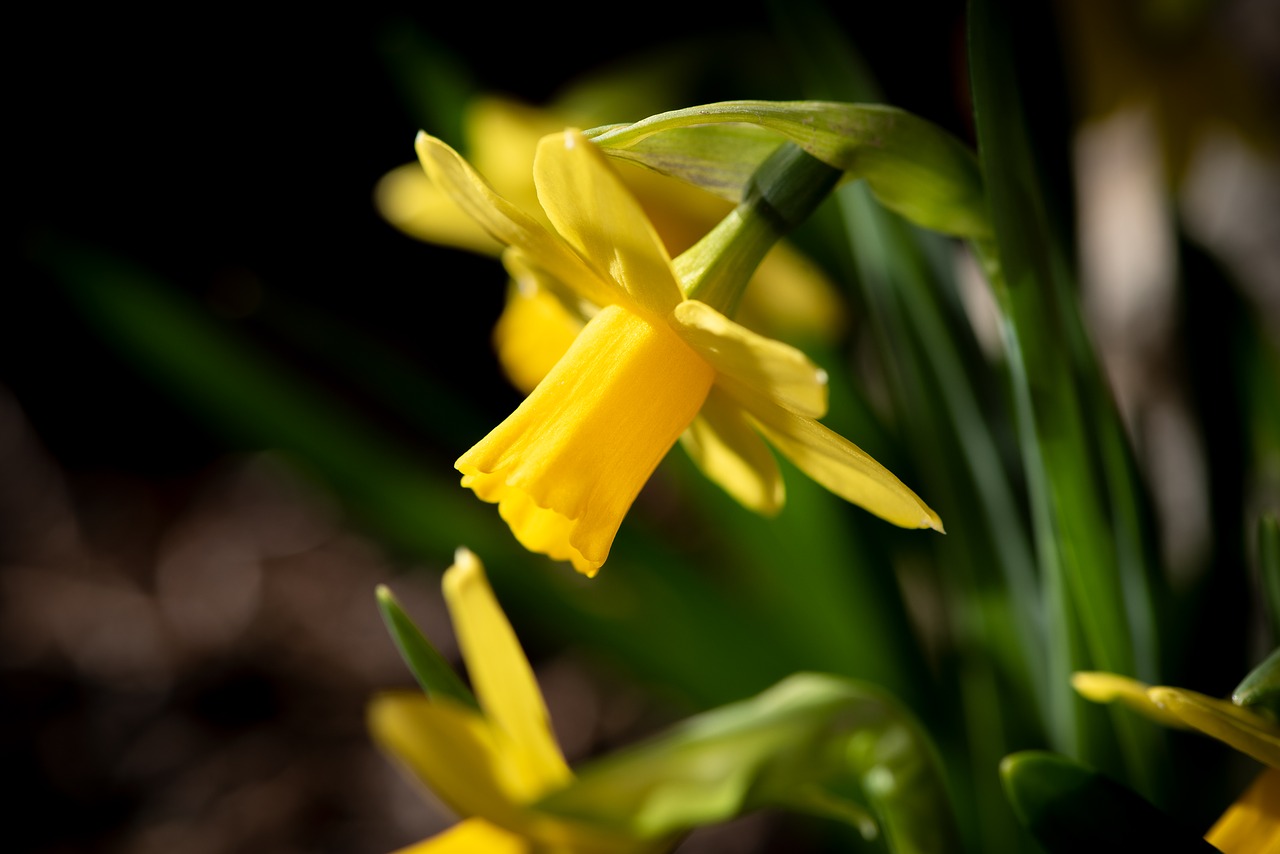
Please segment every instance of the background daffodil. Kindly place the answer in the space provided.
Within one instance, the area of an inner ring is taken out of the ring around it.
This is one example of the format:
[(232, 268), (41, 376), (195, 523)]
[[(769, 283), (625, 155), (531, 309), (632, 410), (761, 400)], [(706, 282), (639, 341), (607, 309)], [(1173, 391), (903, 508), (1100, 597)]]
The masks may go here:
[(747, 507), (766, 514), (776, 512), (785, 500), (780, 472), (761, 435), (811, 477), (844, 498), (899, 526), (942, 529), (938, 516), (891, 473), (851, 443), (818, 423), (827, 406), (825, 373), (795, 348), (753, 333), (703, 302), (683, 298), (680, 278), (652, 224), (601, 153), (575, 129), (542, 139), (533, 170), (540, 203), (552, 230), (501, 197), (450, 146), (422, 132), (416, 146), (427, 175), (508, 250), (508, 261), (600, 308), (561, 360), (510, 417), (456, 461), (464, 484), (484, 500), (496, 504), (520, 543), (593, 575), (605, 561), (621, 520), (660, 460), (687, 428), (696, 439), (689, 446), (701, 469)]
[[(491, 95), (472, 99), (464, 115), (465, 152), (474, 168), (505, 198), (547, 224), (538, 202), (531, 169), (539, 138), (562, 129), (568, 123), (555, 108), (542, 109), (504, 97)], [(844, 306), (821, 268), (786, 241), (778, 241), (763, 259), (737, 315), (740, 322), (757, 331), (786, 339), (812, 336), (828, 340), (844, 330)], [(513, 272), (513, 284), (493, 338), (499, 360), (510, 381), (524, 393), (530, 392), (565, 351), (585, 320), (582, 311), (569, 310), (534, 278)], [(415, 162), (392, 169), (378, 183), (374, 194), (378, 210), (389, 223), (419, 240), (496, 256), (505, 248), (471, 217), (461, 216), (454, 198)], [(611, 165), (642, 207), (670, 255), (682, 253), (731, 211), (732, 204), (699, 188), (631, 163), (617, 160)], [(581, 307), (592, 314), (594, 305)]]
[[(373, 698), (368, 709), (368, 723), (374, 740), (464, 820), (444, 833), (403, 850), (420, 854), (448, 852), (528, 852), (549, 850), (571, 854), (608, 854), (626, 852), (661, 852), (670, 848), (669, 841), (639, 841), (617, 836), (531, 809), (529, 805), (547, 793), (563, 787), (572, 776), (550, 726), (544, 700), (515, 633), (494, 596), (478, 557), (463, 547), (442, 579), (445, 597), (474, 691), (474, 698), (441, 660), (434, 661), (431, 693), (388, 692)], [(389, 592), (379, 590), (385, 611)]]

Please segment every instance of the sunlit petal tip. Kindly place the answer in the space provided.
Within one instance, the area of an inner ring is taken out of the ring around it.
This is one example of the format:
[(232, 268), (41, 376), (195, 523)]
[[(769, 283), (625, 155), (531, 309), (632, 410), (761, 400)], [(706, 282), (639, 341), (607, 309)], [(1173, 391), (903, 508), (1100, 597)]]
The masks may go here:
[(451, 570), (459, 575), (465, 575), (470, 576), (483, 571), (480, 562), (474, 553), (464, 546), (459, 546), (455, 551), (454, 562)]

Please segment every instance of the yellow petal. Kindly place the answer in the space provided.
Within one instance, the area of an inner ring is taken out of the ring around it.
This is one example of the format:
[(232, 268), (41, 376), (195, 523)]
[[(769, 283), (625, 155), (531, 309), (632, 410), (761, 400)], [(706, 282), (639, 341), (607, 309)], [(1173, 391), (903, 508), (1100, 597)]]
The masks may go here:
[(604, 562), (621, 521), (647, 479), (702, 406), (715, 375), (713, 369), (664, 323), (655, 323), (617, 304), (601, 310), (586, 326), (564, 357), (513, 414), (458, 460), (455, 467), (463, 473), (462, 483), (483, 500), (496, 503), (518, 540), (527, 548), (573, 564), (580, 571), (591, 576)]
[(667, 252), (647, 216), (598, 149), (575, 130), (547, 136), (539, 143), (534, 166), (534, 179), (540, 203), (555, 228), (601, 276), (614, 280), (638, 305), (658, 318), (665, 317), (682, 297)]
[(774, 516), (782, 507), (785, 500), (784, 481), (772, 452), (751, 426), (735, 403), (713, 387), (699, 415), (681, 437), (682, 445), (706, 476), (719, 485), (744, 507), (766, 516)]
[(533, 850), (532, 844), (525, 837), (514, 834), (481, 819), (468, 819), (431, 838), (398, 850), (392, 854), (487, 854), (530, 854)]
[(827, 374), (796, 348), (759, 335), (734, 322), (707, 304), (694, 300), (685, 300), (676, 307), (673, 315), (680, 336), (718, 371), (717, 383), (722, 386), (747, 386), (756, 393), (807, 417), (818, 418), (827, 412)]
[(1155, 703), (1148, 694), (1149, 685), (1136, 679), (1105, 672), (1086, 671), (1073, 674), (1072, 685), (1077, 692), (1087, 699), (1100, 703), (1121, 702), (1135, 711), (1165, 726), (1182, 729), (1189, 728), (1180, 718)]
[(562, 302), (539, 283), (536, 272), (524, 269), (516, 257), (509, 254), (504, 257), (508, 270), (513, 276), (513, 284), (509, 289), (503, 312), (494, 328), (493, 339), (499, 362), (510, 381), (525, 394), (529, 394), (564, 355), (583, 328), (583, 322), (566, 310)]
[(375, 204), (382, 217), (395, 227), (415, 238), (432, 243), (464, 249), (486, 255), (497, 255), (503, 247), (472, 219), (464, 214), (451, 197), (429, 179), (420, 163), (412, 162), (397, 168), (386, 174), (375, 186)]
[(1280, 768), (1280, 727), (1262, 716), (1229, 702), (1188, 690), (1163, 686), (1149, 688), (1148, 695), (1152, 701), (1187, 725), (1223, 742), (1274, 768)]
[(474, 692), (489, 722), (510, 737), (512, 751), (509, 760), (523, 771), (522, 789), (527, 801), (565, 783), (572, 776), (552, 732), (544, 700), (528, 661), (510, 624), (495, 598), (479, 561), (470, 550), (459, 548), (453, 565), (444, 574), (443, 589)]
[(941, 521), (935, 512), (888, 470), (851, 442), (812, 419), (797, 414), (760, 395), (752, 389), (721, 386), (738, 400), (753, 418), (757, 427), (778, 450), (811, 478), (839, 496), (900, 527), (943, 530)]
[(444, 698), (429, 700), (424, 694), (413, 692), (389, 692), (373, 697), (367, 710), (369, 730), (379, 747), (403, 764), (447, 805), (461, 816), (481, 815), (507, 823), (520, 822), (521, 805), (527, 799), (521, 773), (512, 769), (504, 739), (497, 738), (484, 718), (472, 710)]
[(1259, 774), (1243, 795), (1216, 822), (1205, 837), (1208, 842), (1226, 854), (1259, 854), (1263, 852), (1280, 852), (1280, 770), (1270, 768)]
[(426, 173), (463, 211), (499, 242), (518, 249), (530, 264), (538, 266), (583, 297), (598, 305), (604, 305), (616, 301), (622, 294), (616, 283), (595, 273), (564, 241), (536, 220), (501, 197), (451, 148), (440, 140), (420, 132), (415, 147)]

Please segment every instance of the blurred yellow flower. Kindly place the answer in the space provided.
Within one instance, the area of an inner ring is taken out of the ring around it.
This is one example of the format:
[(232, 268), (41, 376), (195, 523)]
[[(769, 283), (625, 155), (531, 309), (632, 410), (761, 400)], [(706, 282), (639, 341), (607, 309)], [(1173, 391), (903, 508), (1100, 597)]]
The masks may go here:
[(573, 779), (552, 731), (543, 696), (511, 626), (493, 594), (479, 560), (467, 549), (459, 549), (443, 580), (444, 593), (480, 711), (448, 697), (406, 691), (388, 692), (375, 697), (368, 708), (368, 725), (377, 744), (432, 791), (463, 820), (443, 833), (402, 850), (401, 854), (443, 854), (449, 852), (600, 854), (640, 854), (670, 850), (672, 841), (642, 841), (609, 833), (532, 809), (529, 805)]
[(748, 508), (767, 514), (776, 512), (785, 500), (781, 472), (761, 435), (811, 477), (840, 496), (899, 526), (941, 529), (940, 518), (890, 472), (851, 443), (815, 421), (827, 408), (826, 374), (797, 349), (754, 333), (704, 303), (684, 298), (670, 256), (639, 204), (619, 179), (603, 154), (577, 131), (569, 130), (542, 139), (533, 169), (539, 202), (551, 229), (498, 195), (451, 147), (422, 132), (416, 147), (429, 178), (507, 249), (507, 265), (599, 308), (560, 360), (511, 416), (456, 461), (464, 486), (494, 504), (522, 545), (593, 575), (605, 561), (621, 520), (660, 460), (687, 428), (692, 438), (685, 445), (704, 472)]
[[(762, 262), (736, 316), (747, 327), (781, 338), (811, 337), (828, 341), (842, 332), (846, 321), (843, 302), (819, 267), (785, 241), (777, 243)], [(539, 138), (562, 129), (566, 123), (554, 111), (539, 109), (511, 100), (492, 96), (475, 99), (465, 113), (466, 148), (471, 165), (506, 199), (549, 226), (540, 209), (532, 177), (534, 155)], [(515, 386), (527, 395), (566, 350), (574, 335), (559, 334), (567, 327), (575, 333), (596, 307), (587, 305), (578, 314), (570, 311), (533, 277), (516, 277), (493, 340), (503, 370)], [(402, 231), (424, 241), (491, 255), (499, 255), (504, 247), (470, 217), (460, 216), (456, 201), (414, 161), (386, 173), (375, 189), (375, 203), (384, 218)], [(643, 208), (671, 257), (679, 255), (729, 213), (733, 205), (696, 187), (629, 162), (615, 161), (612, 165)]]
[(1219, 819), (1205, 836), (1207, 841), (1227, 854), (1245, 854), (1249, 852), (1280, 851), (1280, 727), (1272, 720), (1233, 703), (1181, 688), (1148, 685), (1132, 678), (1104, 672), (1079, 672), (1073, 675), (1072, 684), (1082, 696), (1096, 702), (1119, 702), (1166, 726), (1202, 732), (1269, 766), (1260, 774), (1246, 791)]

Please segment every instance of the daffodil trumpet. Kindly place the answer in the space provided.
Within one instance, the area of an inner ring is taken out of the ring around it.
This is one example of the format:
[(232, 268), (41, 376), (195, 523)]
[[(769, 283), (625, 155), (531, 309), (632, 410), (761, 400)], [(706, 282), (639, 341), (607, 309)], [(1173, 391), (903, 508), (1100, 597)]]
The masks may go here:
[[(548, 227), (498, 195), (452, 148), (423, 132), (416, 141), (419, 157), (430, 178), (494, 238), (506, 246), (507, 263), (597, 309), (574, 343), (513, 414), (455, 462), (464, 486), (494, 504), (524, 547), (570, 563), (583, 574), (594, 575), (607, 559), (616, 531), (638, 493), (672, 445), (687, 431), (698, 438), (685, 444), (703, 471), (746, 507), (764, 514), (777, 513), (785, 499), (780, 471), (764, 439), (826, 488), (898, 526), (942, 530), (938, 516), (894, 475), (847, 440), (817, 422), (827, 409), (826, 374), (798, 350), (745, 329), (727, 316), (766, 246), (818, 204), (835, 182), (831, 169), (785, 153), (792, 166), (770, 160), (765, 182), (731, 214), (731, 223), (698, 246), (689, 263), (673, 262), (649, 220), (601, 152), (575, 129), (542, 138), (534, 162), (534, 180)], [(708, 296), (715, 304), (688, 296), (688, 292)]]

